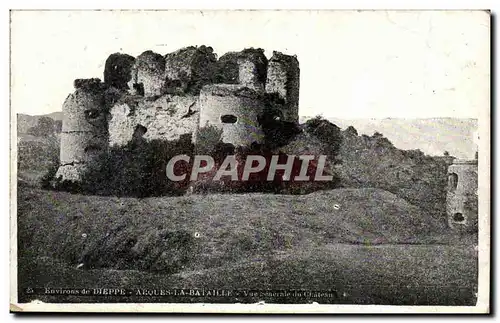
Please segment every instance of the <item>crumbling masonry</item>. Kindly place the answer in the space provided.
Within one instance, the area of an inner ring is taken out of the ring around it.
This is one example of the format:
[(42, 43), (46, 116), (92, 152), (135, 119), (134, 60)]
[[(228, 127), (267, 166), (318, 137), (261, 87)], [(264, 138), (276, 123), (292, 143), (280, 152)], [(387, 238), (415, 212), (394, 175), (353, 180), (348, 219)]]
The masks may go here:
[(125, 147), (138, 135), (145, 140), (175, 140), (188, 135), (196, 146), (198, 129), (210, 126), (222, 131), (221, 142), (238, 146), (249, 146), (263, 141), (263, 130), (259, 120), (265, 112), (265, 95), (272, 95), (280, 99), (278, 118), (283, 121), (298, 123), (299, 84), (300, 72), (297, 58), (277, 52), (268, 60), (261, 49), (246, 48), (240, 52), (227, 53), (218, 59), (212, 48), (205, 46), (191, 46), (163, 56), (148, 50), (135, 58), (129, 55), (117, 53), (110, 55), (105, 64), (103, 83), (99, 79), (75, 80), (75, 91), (67, 97), (63, 105), (63, 125), (60, 152), (60, 166), (56, 175), (59, 179), (78, 182), (86, 169), (111, 147)]

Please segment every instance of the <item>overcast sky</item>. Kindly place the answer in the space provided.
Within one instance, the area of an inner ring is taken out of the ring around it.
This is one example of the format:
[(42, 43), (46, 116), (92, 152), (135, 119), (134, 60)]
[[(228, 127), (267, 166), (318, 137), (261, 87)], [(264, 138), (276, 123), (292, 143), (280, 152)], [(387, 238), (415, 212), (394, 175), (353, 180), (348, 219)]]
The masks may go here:
[(135, 56), (148, 49), (165, 54), (190, 45), (211, 45), (219, 56), (228, 51), (237, 51), (247, 47), (261, 47), (269, 58), (274, 50), (297, 55), (301, 67), (300, 116), (308, 116), (320, 114), (328, 117), (347, 118), (381, 118), (478, 117), (478, 110), (489, 107), (489, 15), (484, 12), (414, 11), (385, 12), (327, 11), (319, 12), (297, 11), (138, 11), (72, 11), (20, 11), (12, 13), (11, 37), (11, 63), (12, 107), (17, 113), (42, 114), (60, 110), (65, 97), (73, 90), (73, 79), (80, 78), (102, 77), (104, 63), (109, 54), (116, 52), (128, 53)]

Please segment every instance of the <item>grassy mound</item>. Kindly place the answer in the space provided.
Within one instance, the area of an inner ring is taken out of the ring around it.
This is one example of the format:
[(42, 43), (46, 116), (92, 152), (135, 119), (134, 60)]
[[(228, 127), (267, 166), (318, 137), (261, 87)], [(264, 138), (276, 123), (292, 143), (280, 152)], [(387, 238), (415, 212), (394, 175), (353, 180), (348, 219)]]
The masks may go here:
[(370, 244), (393, 243), (417, 243), (426, 242), (432, 234), (443, 230), (445, 225), (421, 213), (418, 208), (388, 192), (377, 189), (342, 189), (323, 191), (301, 196), (261, 194), (231, 195), (198, 195), (141, 199), (75, 195), (63, 192), (45, 191), (21, 186), (18, 195), (18, 227), (20, 255), (32, 255), (59, 258), (69, 264), (92, 268), (134, 269), (166, 273), (173, 273), (185, 268), (210, 268), (221, 264), (271, 252), (308, 248), (338, 242)]

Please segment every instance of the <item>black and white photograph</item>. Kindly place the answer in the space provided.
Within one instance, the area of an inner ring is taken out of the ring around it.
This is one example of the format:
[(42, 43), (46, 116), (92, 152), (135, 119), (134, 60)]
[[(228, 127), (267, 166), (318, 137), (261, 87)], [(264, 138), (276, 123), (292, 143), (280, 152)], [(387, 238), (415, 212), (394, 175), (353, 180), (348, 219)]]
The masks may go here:
[(11, 312), (88, 312), (347, 313), (488, 313), (490, 305), (490, 11), (480, 10), (10, 10)]

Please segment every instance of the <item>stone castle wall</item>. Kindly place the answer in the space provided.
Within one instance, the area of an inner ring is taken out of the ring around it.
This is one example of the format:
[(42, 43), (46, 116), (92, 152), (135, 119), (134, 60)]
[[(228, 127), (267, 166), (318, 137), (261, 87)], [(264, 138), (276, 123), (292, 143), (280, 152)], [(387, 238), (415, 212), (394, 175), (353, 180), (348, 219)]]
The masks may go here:
[[(132, 79), (132, 70), (134, 67), (135, 61), (135, 57), (125, 54), (115, 53), (110, 55), (107, 59), (105, 63), (104, 78), (104, 83), (110, 86), (120, 90), (129, 90), (129, 83)], [(136, 75), (134, 71), (134, 76), (136, 79)]]
[(105, 64), (103, 83), (98, 79), (76, 81), (75, 92), (69, 96), (63, 106), (64, 117), (61, 144), (61, 165), (57, 177), (77, 182), (85, 166), (94, 161), (110, 147), (125, 147), (138, 136), (147, 141), (158, 140), (169, 141), (178, 139), (182, 136), (191, 136), (194, 143), (198, 127), (210, 125), (222, 130), (222, 141), (237, 146), (243, 146), (262, 141), (263, 135), (258, 119), (265, 111), (265, 93), (275, 93), (285, 102), (280, 108), (286, 121), (298, 122), (298, 101), (299, 71), (298, 62), (295, 57), (275, 52), (269, 63), (262, 49), (249, 49), (225, 54), (219, 60), (211, 47), (202, 46), (198, 47), (190, 46), (164, 56), (147, 50), (135, 58), (126, 54), (115, 53), (109, 56)]
[(128, 86), (132, 94), (148, 97), (162, 95), (164, 90), (165, 80), (164, 82), (165, 60), (162, 55), (149, 51), (145, 51), (137, 57), (131, 70), (132, 76)]
[(109, 127), (109, 144), (113, 147), (121, 147), (126, 145), (133, 140), (133, 137), (137, 127), (144, 127), (144, 133), (141, 137), (148, 141), (153, 140), (162, 140), (166, 141), (177, 140), (183, 135), (191, 135), (198, 124), (198, 97), (190, 95), (181, 96), (165, 95), (153, 101), (137, 100), (137, 98), (129, 98), (128, 102), (119, 102), (112, 107), (110, 112)]

